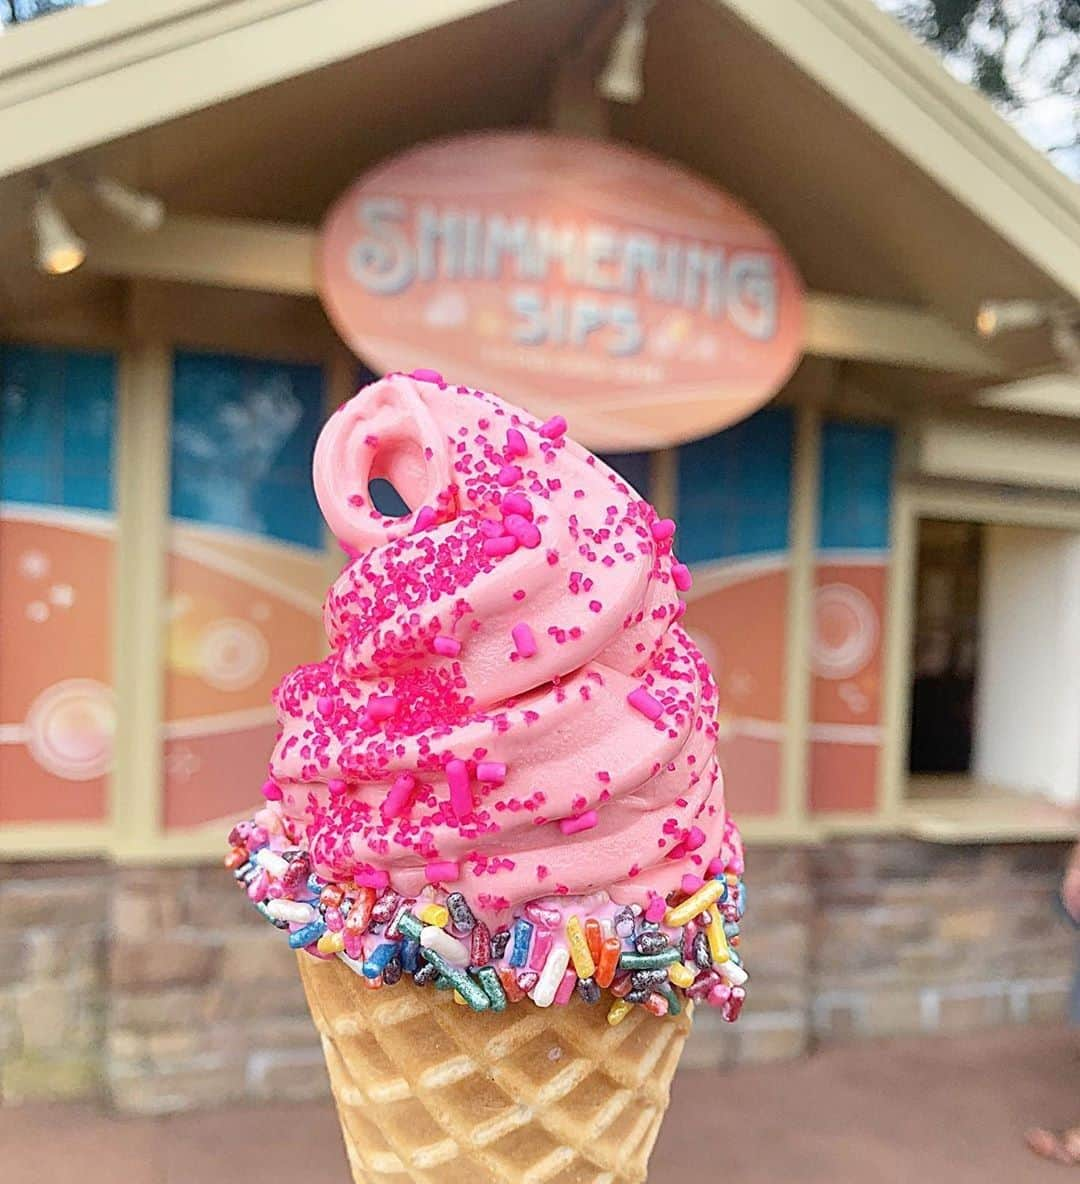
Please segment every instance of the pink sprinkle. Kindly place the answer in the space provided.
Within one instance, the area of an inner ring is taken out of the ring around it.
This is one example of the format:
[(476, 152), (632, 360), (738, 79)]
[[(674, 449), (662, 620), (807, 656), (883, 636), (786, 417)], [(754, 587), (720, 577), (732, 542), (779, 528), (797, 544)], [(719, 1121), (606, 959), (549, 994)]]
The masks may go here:
[(389, 886), (389, 875), (385, 870), (372, 869), (354, 872), (353, 880), (358, 886), (379, 889), (383, 889)]
[(384, 800), (381, 809), (384, 817), (389, 818), (401, 817), (408, 811), (416, 784), (414, 777), (406, 773), (397, 777), (393, 783)]
[(707, 1001), (710, 1006), (718, 1007), (722, 1006), (728, 1002), (731, 995), (731, 989), (725, 984), (720, 983), (713, 986), (710, 990), (707, 997)]
[(534, 514), (533, 506), (528, 497), (518, 491), (512, 491), (504, 495), (501, 502), (501, 509), (504, 516), (511, 514), (519, 515), (531, 521)]
[(425, 867), (425, 878), (428, 883), (445, 882), (454, 882), (460, 878), (460, 867), (457, 862), (442, 860), (428, 862)]
[(644, 687), (640, 686), (627, 695), (627, 700), (631, 706), (653, 721), (657, 720), (663, 713), (664, 708), (661, 703), (656, 700)]
[(598, 817), (595, 810), (590, 810), (576, 817), (562, 819), (559, 823), (559, 828), (564, 835), (570, 835), (591, 829), (597, 825)]
[(590, 600), (588, 607), (594, 613), (598, 613), (602, 611), (602, 603), (596, 600)]
[(677, 590), (684, 592), (689, 590), (692, 585), (692, 575), (687, 565), (682, 563), (677, 563), (672, 566), (672, 576), (673, 582)]
[(332, 698), (328, 696), (320, 696), (317, 701), (316, 707), (319, 714), (324, 717), (328, 716), (333, 712), (334, 702)]
[(339, 796), (347, 791), (347, 784), (345, 780), (337, 778), (328, 779), (327, 786), (328, 792), (333, 796)]
[(709, 877), (716, 877), (724, 874), (726, 870), (724, 860), (718, 857), (709, 861), (706, 871)]
[(508, 514), (504, 520), (505, 529), (523, 546), (529, 549), (533, 549), (539, 546), (541, 541), (541, 535), (539, 529), (530, 521), (522, 515), (514, 514)]
[(523, 457), (528, 454), (528, 446), (524, 436), (517, 428), (509, 428), (506, 433), (507, 449), (512, 456)]
[(654, 895), (645, 910), (645, 919), (652, 922), (658, 922), (662, 920), (667, 910), (666, 902), (662, 896)]
[(283, 797), (283, 793), (281, 789), (272, 779), (267, 779), (262, 786), (262, 793), (265, 799), (269, 801), (280, 801)]
[(653, 520), (650, 525), (650, 531), (653, 537), (657, 541), (662, 541), (671, 538), (674, 534), (676, 529), (676, 525), (674, 521), (668, 518)]
[(513, 553), (518, 547), (518, 540), (512, 535), (508, 534), (497, 537), (485, 539), (482, 548), (484, 555), (502, 557)]
[(260, 870), (253, 878), (250, 883), (247, 890), (250, 899), (254, 901), (262, 900), (267, 894), (270, 884), (270, 880), (268, 874), (265, 870)]
[(706, 840), (705, 832), (696, 825), (690, 828), (683, 841), (687, 850), (692, 851), (696, 850), (702, 846)]
[(568, 427), (566, 419), (560, 415), (556, 415), (545, 422), (539, 429), (539, 434), (543, 437), (550, 439), (556, 438), (564, 434)]
[(425, 531), (435, 524), (437, 519), (436, 511), (432, 508), (425, 505), (417, 511), (415, 521), (411, 533), (414, 534)]
[(493, 761), (480, 761), (476, 767), (477, 780), (485, 784), (500, 785), (504, 783), (507, 771), (506, 763)]
[(499, 471), (497, 478), (499, 486), (507, 487), (515, 484), (522, 479), (522, 471), (518, 465), (503, 465)]
[(523, 658), (529, 658), (536, 655), (538, 651), (536, 642), (531, 629), (527, 623), (521, 622), (512, 628), (511, 634), (517, 653)]
[(704, 882), (700, 877), (692, 874), (684, 874), (681, 880), (681, 888), (684, 893), (688, 895), (692, 895), (702, 887)]
[(553, 942), (553, 933), (546, 929), (538, 929), (534, 936), (530, 952), (528, 965), (535, 970), (542, 970), (552, 946)]
[(562, 981), (556, 991), (554, 1002), (557, 1005), (565, 1005), (569, 1003), (573, 995), (577, 979), (576, 973), (569, 968), (564, 974)]
[(472, 810), (474, 805), (469, 783), (469, 776), (466, 763), (459, 759), (451, 759), (446, 766), (446, 774), (449, 786), (451, 807), (459, 820), (469, 814)]
[(430, 382), (442, 385), (444, 381), (442, 374), (432, 369), (421, 368), (411, 372), (410, 377), (420, 381)]
[(461, 643), (455, 639), (449, 636), (439, 635), (433, 639), (432, 647), (435, 652), (443, 656), (454, 657), (461, 653)]
[(393, 717), (398, 711), (400, 704), (398, 699), (394, 696), (374, 696), (368, 700), (366, 711), (369, 718), (376, 722), (380, 722)]

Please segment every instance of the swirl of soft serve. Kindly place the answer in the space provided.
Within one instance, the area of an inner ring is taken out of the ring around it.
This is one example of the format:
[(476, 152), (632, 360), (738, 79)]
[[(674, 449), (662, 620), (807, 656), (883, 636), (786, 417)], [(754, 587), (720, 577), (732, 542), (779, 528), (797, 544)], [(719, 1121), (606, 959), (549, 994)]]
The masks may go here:
[[(715, 754), (717, 692), (702, 657), (677, 622), (690, 573), (671, 554), (673, 526), (598, 458), (568, 438), (561, 416), (543, 423), (492, 395), (447, 383), (431, 370), (389, 376), (365, 388), (331, 417), (318, 440), (314, 463), (315, 488), (324, 517), (352, 558), (329, 590), (323, 612), (331, 655), (288, 674), (275, 693), (281, 732), (270, 767), (286, 812), (305, 832), (315, 869), (322, 877), (417, 895), (426, 884), (453, 885), (493, 922), (529, 900), (606, 893), (618, 904), (665, 895), (722, 850), (726, 814)], [(402, 518), (383, 517), (371, 503), (369, 480), (389, 479), (411, 510)]]

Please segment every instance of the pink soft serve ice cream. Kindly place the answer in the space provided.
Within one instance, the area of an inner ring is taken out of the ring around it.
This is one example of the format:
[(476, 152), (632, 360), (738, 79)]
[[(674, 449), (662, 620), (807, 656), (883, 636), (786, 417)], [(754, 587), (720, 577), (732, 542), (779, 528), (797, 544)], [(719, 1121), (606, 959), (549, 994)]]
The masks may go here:
[[(579, 978), (608, 987), (665, 947), (683, 957), (675, 985), (737, 1013), (744, 976), (735, 949), (743, 903), (741, 843), (726, 812), (716, 755), (716, 688), (699, 651), (678, 622), (691, 575), (672, 553), (674, 529), (613, 470), (569, 437), (561, 417), (542, 423), (498, 398), (420, 371), (374, 382), (334, 414), (321, 433), (314, 460), (315, 488), (325, 519), (351, 558), (328, 592), (323, 615), (331, 654), (286, 676), (275, 695), (281, 731), (272, 759), (268, 809), (234, 836), (234, 865), (296, 947), (349, 956), (331, 937), (358, 908), (377, 922), (351, 950), (356, 967), (373, 979), (396, 959), (408, 968), (408, 926), (390, 918), (449, 902), (457, 908), (445, 931), (464, 947), (475, 924), (512, 946), (499, 973), (510, 997), (533, 992), (552, 947), (573, 946), (585, 921), (591, 953), (574, 962)], [(404, 518), (385, 517), (372, 504), (369, 481), (389, 479), (411, 510)], [(525, 924), (527, 954), (514, 960)], [(601, 968), (605, 940), (614, 951)]]

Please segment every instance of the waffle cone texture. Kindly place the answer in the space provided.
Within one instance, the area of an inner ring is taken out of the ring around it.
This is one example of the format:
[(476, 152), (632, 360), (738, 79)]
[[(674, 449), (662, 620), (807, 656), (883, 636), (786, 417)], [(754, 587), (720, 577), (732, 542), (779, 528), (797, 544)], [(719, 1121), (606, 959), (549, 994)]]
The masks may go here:
[(588, 1005), (575, 996), (569, 1005), (542, 1009), (524, 1001), (499, 1013), (476, 1013), (454, 1002), (451, 992), (416, 986), (406, 978), (392, 988), (372, 991), (344, 962), (299, 955), (300, 971), (312, 1016), (319, 1030), (354, 1184), (636, 1184), (646, 1178), (648, 1160), (669, 1101), (670, 1083), (691, 1024), (690, 1007), (677, 1017), (657, 1018), (637, 1006), (615, 1027), (607, 1023), (607, 1005)]

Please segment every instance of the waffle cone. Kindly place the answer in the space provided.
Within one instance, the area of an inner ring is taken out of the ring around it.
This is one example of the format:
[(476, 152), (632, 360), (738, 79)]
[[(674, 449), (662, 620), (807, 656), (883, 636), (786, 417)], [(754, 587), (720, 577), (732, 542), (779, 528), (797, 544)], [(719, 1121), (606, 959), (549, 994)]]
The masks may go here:
[(300, 954), (301, 975), (312, 1015), (320, 1033), (354, 1184), (616, 1184), (641, 1182), (669, 1099), (670, 1083), (691, 1024), (689, 1013), (659, 1019), (636, 1006), (617, 1027), (607, 1024), (607, 1004), (587, 1005), (575, 996), (570, 1005), (541, 1009), (524, 1002), (499, 1013), (476, 1013), (454, 1002), (451, 993), (415, 986), (408, 978), (391, 988), (371, 991), (344, 962), (319, 960)]

